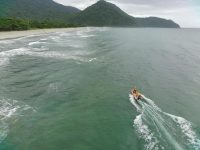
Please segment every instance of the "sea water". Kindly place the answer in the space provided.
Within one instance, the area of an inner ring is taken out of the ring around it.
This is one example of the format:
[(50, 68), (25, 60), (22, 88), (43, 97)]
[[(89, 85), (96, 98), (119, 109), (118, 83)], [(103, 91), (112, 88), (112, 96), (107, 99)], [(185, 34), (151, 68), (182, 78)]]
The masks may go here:
[[(200, 108), (200, 64), (200, 29), (156, 29), (146, 28), (142, 29), (132, 28), (78, 28), (72, 31), (45, 33), (38, 35), (33, 35), (12, 39), (0, 40), (0, 150), (7, 150), (109, 150), (196, 150), (200, 150)], [(129, 94), (131, 88), (136, 87), (144, 94), (145, 101), (135, 102)]]

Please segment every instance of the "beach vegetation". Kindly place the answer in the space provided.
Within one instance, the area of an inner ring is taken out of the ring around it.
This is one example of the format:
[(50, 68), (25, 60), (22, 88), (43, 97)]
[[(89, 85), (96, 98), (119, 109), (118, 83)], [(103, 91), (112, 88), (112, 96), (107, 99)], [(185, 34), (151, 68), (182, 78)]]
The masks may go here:
[(28, 20), (24, 19), (8, 18), (3, 18), (1, 19), (0, 20), (0, 31), (12, 31), (16, 30), (17, 31), (24, 30), (35, 29), (52, 28), (62, 28), (77, 27), (81, 25), (69, 24), (64, 22), (48, 21), (50, 20), (40, 21)]

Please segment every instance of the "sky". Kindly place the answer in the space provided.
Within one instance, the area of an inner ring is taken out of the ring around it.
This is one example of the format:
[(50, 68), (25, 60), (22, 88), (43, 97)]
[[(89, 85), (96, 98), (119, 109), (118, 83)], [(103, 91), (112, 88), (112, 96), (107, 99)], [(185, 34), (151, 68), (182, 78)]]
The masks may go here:
[[(146, 17), (153, 16), (160, 17), (173, 20), (177, 23), (182, 27), (191, 28), (200, 28), (200, 0), (107, 0), (107, 1), (115, 4), (127, 13), (135, 17)], [(54, 0), (54, 1), (62, 4), (68, 6), (73, 6), (82, 10), (98, 1), (99, 0)]]

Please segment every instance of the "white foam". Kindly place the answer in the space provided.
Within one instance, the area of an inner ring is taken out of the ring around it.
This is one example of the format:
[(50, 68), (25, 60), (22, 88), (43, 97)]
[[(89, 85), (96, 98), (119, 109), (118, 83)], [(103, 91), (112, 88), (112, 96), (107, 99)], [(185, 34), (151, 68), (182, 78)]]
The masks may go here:
[(50, 36), (49, 38), (54, 41), (57, 41), (61, 39), (61, 37), (57, 36)]
[(35, 111), (34, 109), (27, 105), (21, 102), (21, 103), (16, 100), (5, 99), (1, 99), (0, 102), (0, 120), (3, 120), (9, 118), (18, 111), (19, 112), (18, 110), (20, 109), (20, 113), (21, 112), (25, 110), (30, 109), (34, 111)]
[(70, 33), (65, 32), (63, 33), (59, 33), (58, 32), (59, 36), (63, 37), (67, 37), (71, 35)]
[(5, 100), (1, 100), (0, 103), (1, 108), (0, 106), (0, 112), (1, 120), (7, 118), (11, 117), (17, 110), (17, 109), (21, 107), (17, 106), (19, 105), (15, 106), (13, 104), (9, 103)]
[(14, 42), (13, 40), (0, 40), (0, 44), (10, 44)]
[(27, 35), (29, 36), (24, 36), (16, 38), (9, 39), (1, 40), (0, 39), (0, 44), (11, 44), (17, 41), (25, 39), (31, 37), (35, 37), (40, 35)]
[(44, 38), (40, 39), (40, 41), (46, 41), (47, 39), (48, 38)]
[(90, 57), (89, 62), (92, 62), (98, 59), (96, 58), (91, 58)]
[(66, 60), (75, 60), (85, 62), (86, 62), (88, 61), (84, 58), (80, 56), (78, 56), (74, 54), (69, 54), (61, 53), (53, 51), (49, 52), (32, 52), (26, 53), (29, 55), (38, 57), (49, 58), (59, 59)]
[(26, 48), (23, 47), (23, 48), (14, 49), (6, 51), (4, 51), (0, 52), (0, 57), (12, 57), (18, 55), (24, 55), (28, 53), (26, 52), (30, 49)]
[(181, 117), (177, 116), (167, 113), (164, 113), (167, 115), (171, 117), (174, 121), (174, 122), (178, 123), (180, 128), (181, 128), (182, 133), (187, 137), (187, 139), (192, 146), (196, 149), (200, 149), (200, 138), (199, 140), (195, 132), (193, 131), (191, 122), (190, 122), (185, 119)]
[(141, 112), (141, 108), (140, 107), (136, 102), (131, 94), (129, 94), (129, 98), (130, 102), (134, 105), (138, 112)]
[(29, 110), (32, 112), (37, 112), (34, 109), (27, 105), (23, 103), (21, 103), (15, 100), (5, 99), (1, 99), (0, 102), (0, 142), (2, 142), (6, 137), (9, 131), (9, 124), (12, 117), (15, 116), (15, 122), (17, 118), (17, 115), (18, 117), (24, 114)]
[(9, 131), (9, 129), (8, 124), (7, 124), (4, 122), (0, 121), (0, 143), (6, 138), (7, 134)]
[(88, 30), (83, 29), (85, 30), (80, 30), (76, 32), (77, 37), (84, 38), (92, 37), (96, 36), (96, 35), (89, 33), (93, 31), (92, 30), (91, 28), (86, 29)]
[(73, 44), (67, 44), (67, 46), (75, 48), (81, 48), (82, 46), (77, 44), (75, 45), (76, 44), (71, 45)]
[(78, 35), (82, 38), (94, 37), (96, 35)]
[[(8, 60), (9, 57), (20, 56), (26, 55), (38, 57), (49, 58), (59, 59), (68, 60), (75, 60), (83, 62), (88, 62), (89, 60), (90, 59), (84, 57), (90, 54), (89, 52), (79, 51), (68, 52), (62, 53), (54, 51), (52, 51), (38, 52), (38, 49), (36, 48), (29, 48), (21, 47), (23, 48), (13, 49), (8, 51), (4, 51), (0, 52), (0, 57), (5, 58), (5, 60)], [(46, 50), (46, 47), (45, 49), (42, 50)], [(39, 50), (41, 50), (40, 48)]]
[(36, 42), (31, 42), (28, 44), (29, 46), (41, 44), (45, 44), (47, 42), (34, 41)]
[(140, 137), (144, 139), (147, 143), (146, 145), (145, 143), (145, 149), (149, 150), (158, 149), (158, 148), (157, 144), (159, 143), (157, 138), (155, 137), (154, 136), (154, 135), (148, 127), (148, 126), (143, 123), (142, 118), (142, 114), (141, 114), (137, 116), (136, 117), (134, 121), (134, 125), (137, 129), (138, 134), (139, 132)]
[(161, 109), (150, 99), (146, 97), (144, 96), (146, 95), (142, 95), (142, 96), (152, 107), (158, 111), (161, 111)]
[[(191, 149), (199, 150), (200, 148), (200, 142), (199, 138), (193, 129), (192, 126), (191, 122), (190, 122), (183, 118), (163, 112), (158, 106), (156, 106), (154, 102), (143, 95), (143, 98), (148, 102), (146, 103), (141, 101), (139, 106), (134, 100), (132, 95), (129, 95), (130, 99), (130, 101), (135, 107), (140, 114), (136, 117), (134, 121), (134, 125), (136, 128), (136, 130), (139, 135), (145, 142), (145, 149), (149, 150), (160, 149), (166, 149), (170, 148), (168, 147), (167, 146), (169, 142), (173, 148), (178, 150), (182, 150), (184, 148), (182, 147), (187, 147)], [(151, 129), (153, 125), (155, 129), (150, 130), (149, 126), (149, 122), (151, 126)], [(157, 137), (158, 135), (162, 135), (164, 137)], [(179, 131), (180, 130), (182, 135), (180, 135)], [(169, 133), (171, 132), (176, 132), (174, 133)], [(164, 143), (164, 145), (160, 144)], [(167, 144), (166, 142), (167, 139)], [(183, 144), (185, 145), (180, 145)]]
[(1, 58), (0, 56), (0, 66), (5, 66), (9, 64), (9, 58), (5, 57)]

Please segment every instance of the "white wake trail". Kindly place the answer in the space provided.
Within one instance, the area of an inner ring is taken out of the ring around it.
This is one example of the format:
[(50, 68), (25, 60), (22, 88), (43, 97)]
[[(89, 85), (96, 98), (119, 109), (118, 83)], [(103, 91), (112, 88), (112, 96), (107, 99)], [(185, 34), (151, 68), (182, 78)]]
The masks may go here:
[(192, 123), (181, 117), (176, 116), (162, 111), (152, 100), (142, 95), (144, 99), (143, 101), (135, 101), (132, 95), (129, 95), (130, 102), (134, 105), (137, 110), (139, 114), (134, 120), (134, 126), (139, 136), (144, 142), (144, 149), (149, 150), (162, 150), (166, 149), (166, 150), (170, 149), (175, 150), (200, 150), (200, 140), (196, 133), (193, 129), (192, 127)]

